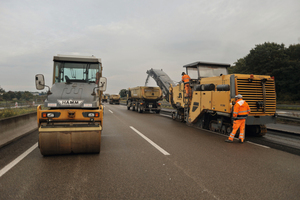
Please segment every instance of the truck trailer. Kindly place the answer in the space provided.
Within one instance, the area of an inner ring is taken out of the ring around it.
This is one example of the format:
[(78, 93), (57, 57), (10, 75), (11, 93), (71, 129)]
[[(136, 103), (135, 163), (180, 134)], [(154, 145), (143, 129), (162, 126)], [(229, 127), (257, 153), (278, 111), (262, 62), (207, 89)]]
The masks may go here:
[(106, 102), (107, 104), (108, 100), (109, 95), (107, 94), (103, 94), (102, 97), (102, 103)]
[(120, 103), (120, 95), (117, 95), (113, 94), (115, 95), (110, 95), (109, 100), (109, 104), (115, 104), (119, 105)]
[(127, 92), (127, 109), (129, 110), (132, 108), (133, 111), (137, 110), (140, 114), (146, 111), (155, 111), (156, 113), (160, 113), (161, 107), (161, 103), (157, 102), (161, 100), (162, 100), (162, 93), (161, 88), (157, 87), (137, 86), (139, 87), (129, 88)]

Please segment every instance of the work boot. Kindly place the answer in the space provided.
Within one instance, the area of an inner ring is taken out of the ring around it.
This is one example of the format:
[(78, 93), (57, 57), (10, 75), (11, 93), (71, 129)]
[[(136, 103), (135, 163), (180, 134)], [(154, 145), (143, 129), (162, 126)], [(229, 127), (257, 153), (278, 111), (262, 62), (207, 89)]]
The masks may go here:
[(232, 143), (233, 143), (233, 141), (228, 139), (226, 140), (225, 141), (225, 142)]
[(241, 139), (239, 139), (239, 143), (243, 143), (242, 144), (245, 142)]

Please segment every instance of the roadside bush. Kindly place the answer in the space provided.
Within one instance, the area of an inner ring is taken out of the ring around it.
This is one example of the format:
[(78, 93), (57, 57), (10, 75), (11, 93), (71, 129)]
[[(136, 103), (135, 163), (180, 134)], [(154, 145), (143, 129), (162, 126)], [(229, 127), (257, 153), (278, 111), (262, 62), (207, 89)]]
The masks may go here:
[(27, 108), (20, 108), (6, 109), (0, 110), (0, 119), (3, 119), (16, 116), (30, 113), (35, 112), (36, 112), (36, 107), (29, 107)]

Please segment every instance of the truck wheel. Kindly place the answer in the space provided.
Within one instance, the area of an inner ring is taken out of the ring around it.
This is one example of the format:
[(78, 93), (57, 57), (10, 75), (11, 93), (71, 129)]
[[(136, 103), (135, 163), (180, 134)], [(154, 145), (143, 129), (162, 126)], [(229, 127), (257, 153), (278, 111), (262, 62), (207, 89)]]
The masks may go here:
[(158, 110), (154, 111), (158, 114), (160, 113), (160, 110)]
[(177, 112), (172, 112), (172, 118), (174, 121), (177, 117)]
[(141, 108), (138, 104), (138, 111), (139, 113), (143, 113), (143, 109), (141, 109)]

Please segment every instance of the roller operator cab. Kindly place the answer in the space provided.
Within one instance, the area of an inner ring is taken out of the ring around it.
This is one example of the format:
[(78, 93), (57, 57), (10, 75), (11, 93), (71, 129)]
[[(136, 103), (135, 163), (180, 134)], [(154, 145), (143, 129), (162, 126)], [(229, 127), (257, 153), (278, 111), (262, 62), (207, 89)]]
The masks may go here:
[(183, 82), (174, 87), (170, 87), (170, 98), (172, 101), (171, 105), (177, 110), (173, 113), (173, 117), (189, 123), (196, 124), (202, 128), (208, 129), (226, 134), (231, 132), (233, 118), (232, 117), (232, 112), (235, 101), (235, 95), (242, 94), (243, 98), (249, 105), (251, 111), (246, 121), (246, 134), (262, 136), (266, 133), (266, 128), (265, 124), (270, 123), (274, 123), (276, 108), (276, 102), (275, 83), (273, 78), (269, 76), (263, 75), (228, 74), (227, 68), (231, 66), (228, 64), (210, 63), (204, 62), (197, 62), (183, 66), (187, 74), (191, 77), (190, 86), (190, 94), (186, 96)]
[(36, 86), (37, 90), (42, 90), (46, 87), (48, 87), (47, 98), (44, 105), (47, 109), (43, 109), (39, 105), (37, 109), (37, 120), (39, 132), (39, 139), (38, 144), (42, 155), (68, 154), (73, 153), (99, 153), (100, 151), (102, 124), (103, 126), (103, 107), (101, 103), (102, 92), (106, 90), (107, 81), (106, 77), (102, 77), (102, 64), (100, 59), (93, 56), (88, 57), (80, 56), (70, 56), (58, 55), (53, 58), (54, 63), (52, 85), (51, 90), (45, 83), (43, 74), (37, 74), (35, 78)]

